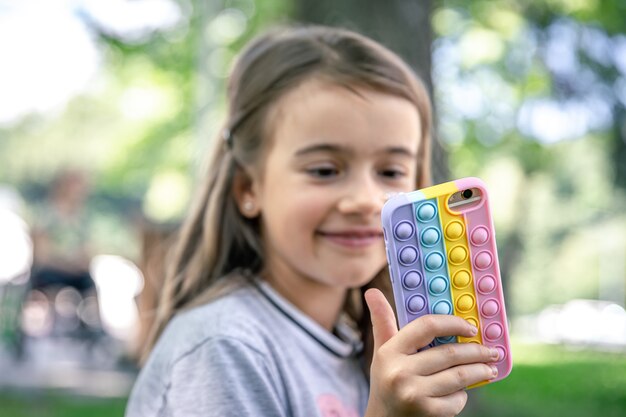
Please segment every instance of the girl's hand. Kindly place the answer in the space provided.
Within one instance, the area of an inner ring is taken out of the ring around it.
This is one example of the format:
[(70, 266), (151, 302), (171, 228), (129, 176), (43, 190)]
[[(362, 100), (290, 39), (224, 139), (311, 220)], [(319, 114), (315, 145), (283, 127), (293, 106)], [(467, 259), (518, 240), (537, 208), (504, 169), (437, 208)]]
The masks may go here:
[(498, 352), (481, 345), (472, 343), (457, 343), (438, 346), (418, 353), (418, 349), (427, 345), (436, 337), (456, 335), (468, 337), (476, 335), (477, 330), (462, 318), (449, 315), (429, 315), (418, 318), (398, 331), (393, 310), (382, 293), (375, 289), (369, 289), (364, 296), (370, 310), (374, 337), (374, 351), (371, 369), (371, 386), (366, 417), (436, 416), (441, 417), (459, 415), (467, 402), (467, 393), (463, 390), (470, 385), (494, 378), (497, 372), (496, 368), (485, 364), (497, 360)]

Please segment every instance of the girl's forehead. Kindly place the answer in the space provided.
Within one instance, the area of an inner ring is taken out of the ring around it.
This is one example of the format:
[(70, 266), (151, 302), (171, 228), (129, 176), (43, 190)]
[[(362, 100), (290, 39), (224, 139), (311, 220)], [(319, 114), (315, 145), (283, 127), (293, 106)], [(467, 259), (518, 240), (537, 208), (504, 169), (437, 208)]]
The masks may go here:
[(403, 146), (414, 150), (418, 148), (420, 137), (420, 121), (418, 111), (414, 104), (403, 97), (360, 86), (346, 86), (315, 79), (301, 84), (281, 98), (271, 113), (269, 119), (269, 133), (274, 144), (289, 148), (306, 146), (312, 143), (327, 142), (345, 148), (355, 147), (375, 149), (382, 146)]

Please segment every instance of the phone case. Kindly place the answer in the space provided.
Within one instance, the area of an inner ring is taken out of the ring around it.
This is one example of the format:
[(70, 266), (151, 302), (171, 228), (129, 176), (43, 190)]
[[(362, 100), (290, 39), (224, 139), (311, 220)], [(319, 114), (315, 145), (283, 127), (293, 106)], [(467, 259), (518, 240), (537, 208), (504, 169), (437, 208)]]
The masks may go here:
[[(512, 363), (507, 322), (492, 219), (489, 207), (489, 199), (485, 184), (479, 178), (464, 178), (408, 193), (398, 194), (387, 201), (382, 210), (382, 219), (390, 273), (396, 306), (398, 321), (401, 327), (424, 314), (452, 314), (462, 317), (479, 329), (477, 336), (470, 338), (452, 336), (445, 338), (437, 338), (426, 348), (447, 343), (477, 343), (496, 348), (500, 354), (497, 364), (498, 375), (495, 379), (474, 385), (477, 386), (503, 379), (511, 372)], [(465, 190), (477, 190), (481, 198), (476, 202), (463, 209), (449, 207), (449, 200), (453, 194)]]

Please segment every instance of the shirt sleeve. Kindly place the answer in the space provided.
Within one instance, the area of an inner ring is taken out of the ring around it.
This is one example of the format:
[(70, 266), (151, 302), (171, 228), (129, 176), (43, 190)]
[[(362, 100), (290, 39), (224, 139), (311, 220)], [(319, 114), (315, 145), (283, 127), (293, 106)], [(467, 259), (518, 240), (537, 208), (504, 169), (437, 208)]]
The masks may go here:
[(279, 376), (266, 356), (254, 348), (234, 338), (217, 338), (206, 341), (178, 360), (173, 366), (170, 384), (165, 395), (162, 414), (167, 416), (238, 417), (282, 417), (287, 415), (285, 408)]

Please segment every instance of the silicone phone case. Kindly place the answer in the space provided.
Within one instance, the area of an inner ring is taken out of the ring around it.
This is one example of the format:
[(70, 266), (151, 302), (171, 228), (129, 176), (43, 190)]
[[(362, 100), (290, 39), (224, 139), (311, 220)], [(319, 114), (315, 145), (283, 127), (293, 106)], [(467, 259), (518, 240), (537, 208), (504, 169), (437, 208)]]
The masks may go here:
[[(390, 273), (400, 327), (425, 314), (452, 314), (462, 317), (479, 329), (478, 335), (472, 338), (458, 337), (436, 338), (429, 347), (447, 343), (477, 343), (496, 348), (500, 354), (497, 362), (498, 376), (490, 382), (503, 379), (510, 373), (512, 364), (507, 322), (499, 268), (493, 224), (489, 207), (488, 193), (485, 184), (479, 178), (466, 178), (407, 193), (398, 194), (387, 201), (382, 210), (382, 219)], [(458, 211), (447, 206), (451, 194), (472, 188), (480, 190), (482, 197), (477, 205)], [(483, 385), (486, 381), (475, 386)]]

